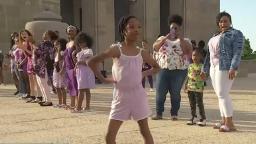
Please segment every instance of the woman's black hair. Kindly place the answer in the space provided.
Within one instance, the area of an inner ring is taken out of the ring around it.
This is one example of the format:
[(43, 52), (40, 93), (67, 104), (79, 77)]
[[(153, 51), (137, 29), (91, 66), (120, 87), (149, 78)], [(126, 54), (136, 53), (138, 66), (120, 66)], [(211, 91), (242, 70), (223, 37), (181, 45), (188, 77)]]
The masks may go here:
[(93, 44), (93, 40), (92, 37), (87, 34), (83, 32), (80, 32), (75, 38), (75, 44), (78, 45), (80, 43), (86, 43), (86, 46), (89, 48), (91, 48)]
[(202, 51), (200, 49), (196, 48), (197, 49), (193, 49), (192, 54), (193, 52), (198, 53), (201, 58), (203, 57)]
[[(69, 25), (75, 27), (77, 35), (80, 31), (80, 30), (77, 26), (71, 25)], [(67, 31), (69, 26), (65, 29), (66, 33), (69, 31)]]
[(216, 23), (218, 27), (219, 25), (220, 20), (223, 16), (227, 16), (230, 21), (230, 23), (232, 23), (232, 19), (230, 14), (224, 11), (222, 12), (221, 12), (217, 15), (216, 19)]
[(59, 38), (61, 39), (57, 39), (56, 43), (57, 41), (60, 45), (61, 51), (64, 51), (66, 48), (67, 40), (63, 38)]
[(183, 22), (183, 18), (179, 15), (175, 14), (176, 15), (172, 15), (170, 18), (169, 16), (168, 23), (170, 25), (173, 23), (178, 24), (176, 25), (182, 26)]
[(124, 41), (125, 37), (125, 29), (127, 25), (129, 20), (133, 18), (137, 18), (134, 16), (126, 16), (122, 17), (119, 21), (118, 28), (118, 30), (121, 40), (120, 39), (121, 42)]
[(10, 37), (10, 48), (11, 50), (14, 44), (15, 44), (15, 40), (14, 39), (15, 37), (19, 37), (19, 36), (18, 32), (13, 32)]
[(204, 48), (205, 46), (205, 42), (202, 40), (201, 39), (198, 43), (198, 47), (200, 48)]

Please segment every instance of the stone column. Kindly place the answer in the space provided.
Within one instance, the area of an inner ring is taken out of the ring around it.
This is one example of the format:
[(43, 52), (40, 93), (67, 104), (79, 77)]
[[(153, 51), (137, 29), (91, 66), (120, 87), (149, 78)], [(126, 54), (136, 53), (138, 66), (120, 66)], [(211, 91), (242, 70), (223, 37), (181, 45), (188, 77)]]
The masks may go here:
[(144, 39), (146, 39), (151, 47), (153, 43), (157, 38), (160, 33), (160, 1), (158, 0), (145, 0), (145, 4), (144, 19), (144, 30), (145, 30), (144, 34)]
[(73, 0), (60, 0), (60, 10), (61, 8), (60, 12), (63, 19), (63, 21), (64, 19), (66, 23), (74, 25), (72, 24), (74, 24), (74, 20), (73, 18), (74, 14), (73, 10), (74, 12), (73, 7)]
[(185, 5), (186, 9), (185, 14), (186, 23), (185, 24), (186, 35), (190, 38), (196, 40), (197, 42), (200, 40), (204, 40), (207, 44), (207, 42), (211, 36), (215, 33), (217, 27), (216, 24), (216, 17), (219, 12), (220, 1), (218, 0), (211, 1), (199, 0), (190, 1), (192, 0), (186, 0)]
[(156, 39), (160, 32), (160, 1), (158, 0), (136, 0), (138, 1), (130, 2), (130, 9), (129, 11), (130, 15), (134, 15), (135, 16), (140, 20), (142, 27), (141, 36), (140, 40), (145, 39), (148, 41), (150, 46), (152, 45), (152, 44)]
[[(102, 52), (110, 46), (115, 40), (115, 36), (114, 15), (114, 0), (82, 0), (82, 5), (81, 3), (82, 8), (82, 12), (83, 18), (82, 22), (83, 26), (83, 31), (88, 33), (89, 34), (93, 37), (94, 41), (93, 51), (97, 54)], [(112, 69), (110, 69), (112, 61), (110, 60), (106, 61), (105, 62), (105, 68), (108, 72)]]
[(187, 0), (170, 0), (170, 16), (174, 14), (177, 14), (183, 17), (183, 23), (182, 30), (185, 37), (186, 37), (186, 22), (187, 22), (185, 13), (186, 9), (185, 5), (186, 1)]
[(81, 2), (81, 0), (73, 0), (73, 10), (74, 16), (73, 14), (74, 25), (80, 28), (81, 30), (82, 28), (80, 16)]

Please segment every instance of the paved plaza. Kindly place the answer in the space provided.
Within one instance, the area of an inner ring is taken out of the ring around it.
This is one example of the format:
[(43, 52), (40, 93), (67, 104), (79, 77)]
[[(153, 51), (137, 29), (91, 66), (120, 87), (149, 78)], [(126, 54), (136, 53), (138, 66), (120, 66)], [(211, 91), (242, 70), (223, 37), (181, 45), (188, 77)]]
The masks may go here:
[[(13, 95), (15, 90), (13, 85), (0, 86), (0, 144), (4, 143), (21, 144), (33, 143), (51, 144), (103, 144), (108, 122), (108, 117), (112, 96), (112, 86), (100, 84), (96, 89), (92, 90), (92, 111), (79, 114), (73, 114), (66, 110), (50, 107), (41, 107), (37, 104), (26, 103)], [(181, 108), (179, 112), (179, 121), (171, 121), (169, 113), (170, 107), (170, 102), (168, 97), (165, 105), (166, 107), (164, 115), (164, 120), (156, 121), (149, 120), (150, 128), (156, 144), (252, 144), (256, 144), (256, 74), (251, 74), (246, 78), (237, 78), (235, 82), (231, 94), (233, 99), (234, 111), (234, 118), (238, 131), (229, 133), (221, 133), (212, 128), (213, 124), (218, 121), (219, 117), (218, 102), (209, 82), (204, 94), (204, 101), (208, 122), (206, 127), (192, 126), (187, 126), (186, 122), (190, 117), (190, 112), (188, 100), (186, 94), (182, 92), (182, 97)], [(142, 144), (143, 140), (138, 129), (137, 123), (133, 121), (128, 121), (123, 124), (117, 136), (117, 144)], [(155, 92), (151, 92), (147, 89), (149, 96), (148, 98), (153, 114), (155, 109)], [(55, 104), (57, 101), (57, 97), (53, 95)]]

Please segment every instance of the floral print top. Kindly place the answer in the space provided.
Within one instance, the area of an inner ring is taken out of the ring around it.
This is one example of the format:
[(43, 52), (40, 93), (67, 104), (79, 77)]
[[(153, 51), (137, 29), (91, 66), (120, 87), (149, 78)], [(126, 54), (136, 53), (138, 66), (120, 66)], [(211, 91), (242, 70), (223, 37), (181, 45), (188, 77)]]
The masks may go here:
[(193, 63), (189, 65), (188, 72), (187, 90), (189, 91), (202, 92), (203, 92), (204, 86), (204, 81), (200, 76), (201, 70), (203, 66), (203, 64), (197, 64)]
[(37, 49), (35, 49), (34, 54), (34, 69), (36, 70), (34, 70), (37, 75), (42, 78), (45, 78), (45, 74), (47, 69), (47, 64), (54, 56), (54, 51), (53, 44), (49, 41), (44, 41), (40, 43)]
[[(153, 56), (154, 58), (162, 69), (167, 69), (172, 70), (179, 69), (183, 70), (188, 68), (188, 66), (190, 63), (190, 58), (191, 56), (184, 55), (184, 54), (180, 45), (180, 40), (178, 39), (174, 41), (170, 41), (168, 38), (166, 41), (161, 47), (157, 53), (155, 50)], [(165, 37), (163, 36), (161, 37), (159, 37), (157, 41), (160, 40), (161, 40)], [(190, 44), (190, 40), (186, 38), (185, 40), (189, 42)]]

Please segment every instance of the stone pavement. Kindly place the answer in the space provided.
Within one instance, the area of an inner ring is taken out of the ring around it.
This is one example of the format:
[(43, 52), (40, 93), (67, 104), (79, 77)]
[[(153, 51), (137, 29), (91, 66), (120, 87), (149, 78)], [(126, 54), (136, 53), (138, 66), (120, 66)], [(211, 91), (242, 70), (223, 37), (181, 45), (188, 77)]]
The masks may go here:
[[(112, 89), (111, 85), (98, 85), (96, 89), (92, 90), (92, 111), (79, 114), (73, 114), (66, 110), (49, 107), (41, 107), (37, 104), (28, 104), (12, 95), (15, 90), (11, 84), (6, 86), (0, 86), (0, 143), (25, 144), (33, 143), (48, 144), (52, 143), (57, 144), (104, 144), (104, 135), (106, 131), (108, 122), (108, 117), (112, 96)], [(208, 86), (204, 94), (204, 101), (208, 122), (206, 127), (192, 126), (187, 126), (186, 121), (190, 118), (188, 98), (184, 92), (182, 96), (181, 108), (179, 112), (179, 121), (171, 121), (169, 113), (170, 105), (169, 97), (166, 101), (166, 107), (164, 115), (166, 119), (159, 121), (155, 121), (149, 120), (150, 128), (156, 144), (243, 144), (256, 144), (256, 74), (252, 74), (247, 78), (237, 78), (234, 84), (234, 87), (231, 93), (233, 99), (234, 111), (234, 118), (238, 131), (230, 133), (221, 133), (211, 127), (219, 118), (219, 112), (217, 99), (211, 87)], [(138, 129), (137, 123), (133, 121), (128, 121), (123, 124), (117, 136), (117, 144), (142, 144), (143, 140)], [(148, 92), (150, 105), (153, 113), (155, 108), (155, 92)], [(56, 96), (54, 96), (54, 102), (57, 102)]]

